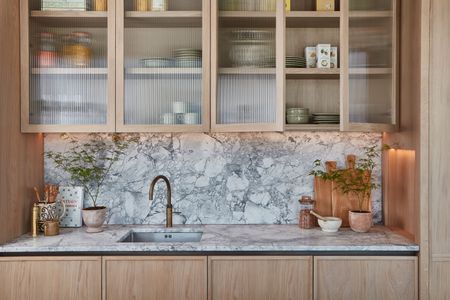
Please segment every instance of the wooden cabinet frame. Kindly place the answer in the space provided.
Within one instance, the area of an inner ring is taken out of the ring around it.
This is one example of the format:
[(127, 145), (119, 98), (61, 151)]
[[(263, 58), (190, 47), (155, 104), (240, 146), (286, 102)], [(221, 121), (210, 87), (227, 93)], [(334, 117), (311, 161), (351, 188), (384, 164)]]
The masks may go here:
[(106, 124), (101, 125), (97, 124), (91, 125), (60, 125), (30, 124), (30, 75), (29, 22), (30, 15), (29, 4), (29, 0), (20, 0), (20, 36), (21, 52), (20, 56), (21, 60), (21, 128), (22, 132), (26, 133), (47, 132), (45, 133), (70, 132), (115, 132), (115, 102), (116, 96), (115, 87), (116, 65), (115, 61), (116, 53), (115, 13), (116, 15), (115, 0), (109, 0), (107, 12), (96, 12), (91, 11), (87, 12), (70, 11), (57, 14), (50, 12), (43, 11), (41, 16), (69, 18), (75, 17), (88, 17), (100, 15), (102, 16), (106, 13), (107, 23), (107, 86), (107, 107)]
[(392, 76), (391, 111), (392, 124), (360, 123), (353, 123), (349, 121), (350, 103), (350, 98), (349, 83), (350, 79), (349, 60), (349, 22), (350, 18), (349, 5), (349, 0), (340, 0), (341, 15), (340, 20), (340, 38), (341, 42), (340, 61), (341, 70), (340, 77), (340, 89), (341, 105), (340, 112), (341, 118), (340, 131), (383, 132), (393, 132), (399, 130), (399, 92), (398, 85), (400, 77), (399, 70), (400, 39), (399, 34), (400, 24), (399, 20), (400, 16), (400, 0), (392, 0), (392, 68), (391, 72)]
[[(124, 4), (124, 0), (112, 0), (116, 2), (116, 57), (116, 64), (117, 68), (116, 77), (116, 132), (208, 132), (210, 127), (210, 0), (202, 0), (202, 74), (202, 124), (196, 125), (166, 125), (160, 124), (150, 125), (127, 125), (124, 121), (124, 103), (125, 99), (124, 94), (124, 78), (124, 30), (125, 26), (124, 21), (124, 15), (125, 11)], [(172, 19), (184, 16), (181, 14), (170, 14), (170, 12), (162, 12), (163, 16), (168, 19)], [(150, 16), (156, 16), (160, 13), (144, 12)], [(188, 17), (190, 12), (183, 13)]]

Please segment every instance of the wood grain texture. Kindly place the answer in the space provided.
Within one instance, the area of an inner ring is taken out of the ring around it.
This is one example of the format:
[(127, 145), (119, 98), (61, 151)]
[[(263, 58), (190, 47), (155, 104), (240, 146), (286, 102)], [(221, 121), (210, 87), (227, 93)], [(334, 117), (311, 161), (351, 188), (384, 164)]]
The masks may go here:
[(319, 300), (331, 299), (335, 300), (358, 299), (374, 300), (378, 299), (389, 300), (409, 300), (418, 299), (418, 280), (417, 257), (314, 257), (314, 299)]
[(34, 257), (30, 258), (22, 257), (9, 257), (7, 258), (0, 258), (0, 281), (3, 285), (0, 289), (0, 299), (5, 300), (20, 300), (25, 299), (48, 300), (75, 300), (79, 299), (90, 300), (99, 300), (101, 297), (101, 257)]
[(306, 256), (272, 257), (274, 256), (254, 257), (228, 257), (209, 257), (209, 289), (208, 287), (209, 300), (288, 300), (292, 299), (301, 300), (312, 299), (312, 258)]
[(186, 256), (182, 257), (171, 256), (161, 257), (124, 257), (114, 256), (114, 257), (103, 257), (103, 299), (112, 300), (134, 299), (157, 300), (177, 300), (181, 299), (190, 300), (206, 300), (207, 294), (207, 258), (202, 256), (190, 257)]
[(32, 186), (43, 186), (43, 135), (29, 135), (21, 134), (20, 76), (20, 46), (19, 1), (0, 1), (0, 39), (8, 42), (0, 47), (0, 147), (0, 244), (9, 241), (26, 232), (30, 231), (30, 224), (31, 206), (34, 199)]
[(450, 258), (445, 259), (434, 259), (431, 263), (431, 268), (432, 270), (430, 278), (430, 299), (437, 300), (445, 300), (449, 298), (450, 292), (450, 285), (448, 284), (450, 281)]

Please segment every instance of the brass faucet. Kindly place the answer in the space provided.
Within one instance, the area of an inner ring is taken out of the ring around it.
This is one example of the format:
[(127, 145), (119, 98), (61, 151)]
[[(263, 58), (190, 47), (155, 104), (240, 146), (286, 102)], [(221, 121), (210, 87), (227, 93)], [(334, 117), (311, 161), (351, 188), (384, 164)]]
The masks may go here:
[(172, 223), (173, 209), (171, 201), (171, 186), (169, 181), (168, 178), (162, 175), (160, 175), (155, 177), (151, 183), (149, 193), (149, 201), (153, 201), (154, 188), (156, 183), (161, 179), (166, 182), (167, 190), (167, 196), (166, 215), (166, 227), (173, 227)]

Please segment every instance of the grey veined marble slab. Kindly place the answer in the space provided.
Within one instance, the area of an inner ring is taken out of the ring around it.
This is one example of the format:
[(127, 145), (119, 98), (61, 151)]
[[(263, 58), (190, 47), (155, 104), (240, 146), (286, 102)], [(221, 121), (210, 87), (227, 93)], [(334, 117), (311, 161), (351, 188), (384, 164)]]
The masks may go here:
[[(382, 226), (377, 226), (367, 233), (356, 233), (348, 229), (343, 229), (336, 233), (325, 233), (318, 229), (304, 230), (295, 225), (196, 225), (186, 226), (180, 225), (170, 229), (153, 225), (108, 225), (102, 233), (91, 234), (85, 233), (85, 228), (71, 229), (62, 229), (60, 236), (48, 237), (41, 236), (34, 238), (27, 234), (10, 243), (0, 246), (0, 253), (50, 252), (54, 253), (75, 252), (167, 252), (188, 251), (193, 252), (220, 251), (228, 252), (239, 251), (382, 251), (387, 251), (391, 252), (404, 251), (410, 252), (419, 250), (419, 246), (399, 235)], [(190, 243), (123, 243), (117, 242), (131, 230), (166, 232), (200, 231), (204, 233), (200, 242)]]
[[(148, 200), (149, 184), (154, 177), (160, 174), (167, 175), (172, 184), (174, 211), (182, 212), (175, 216), (176, 223), (191, 224), (298, 224), (299, 198), (303, 195), (313, 195), (313, 177), (308, 175), (315, 159), (338, 161), (338, 167), (345, 167), (345, 155), (351, 154), (362, 155), (364, 146), (377, 145), (381, 148), (381, 134), (375, 133), (306, 132), (278, 133), (267, 133), (237, 133), (215, 134), (188, 133), (170, 134), (138, 134), (139, 141), (128, 149), (123, 161), (115, 165), (99, 197), (99, 204), (107, 206), (109, 210), (107, 220), (107, 224), (162, 224), (165, 217), (165, 189), (163, 184), (158, 184), (154, 202), (150, 204)], [(50, 161), (45, 160), (45, 178), (47, 182), (64, 185), (72, 185), (67, 175), (56, 169)], [(45, 150), (62, 151), (67, 147), (67, 142), (54, 133), (45, 136)], [(372, 194), (372, 209), (375, 224), (382, 224), (382, 194), (380, 189)], [(378, 168), (374, 172), (377, 183), (381, 183), (381, 160), (377, 159)], [(82, 141), (86, 135), (77, 135)]]

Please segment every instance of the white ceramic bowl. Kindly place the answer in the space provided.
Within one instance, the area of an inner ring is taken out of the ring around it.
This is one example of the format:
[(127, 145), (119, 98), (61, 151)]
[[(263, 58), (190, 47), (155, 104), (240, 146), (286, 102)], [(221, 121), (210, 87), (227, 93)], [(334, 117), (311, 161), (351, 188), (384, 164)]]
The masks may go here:
[(328, 220), (326, 221), (325, 221), (318, 219), (318, 223), (322, 230), (322, 231), (327, 232), (337, 232), (341, 226), (342, 224), (342, 219), (334, 217), (326, 217), (324, 218)]

